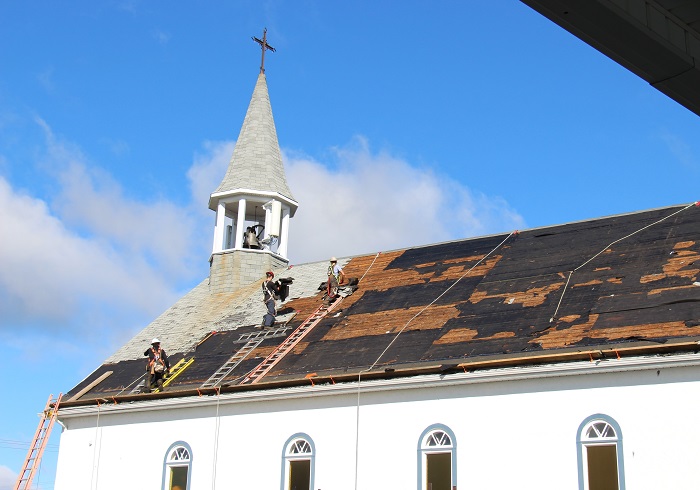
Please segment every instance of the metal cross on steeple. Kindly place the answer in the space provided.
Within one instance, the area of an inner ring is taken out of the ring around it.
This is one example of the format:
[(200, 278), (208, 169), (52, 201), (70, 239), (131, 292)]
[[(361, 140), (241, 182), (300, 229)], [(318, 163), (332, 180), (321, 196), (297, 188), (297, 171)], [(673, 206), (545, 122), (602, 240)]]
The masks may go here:
[(277, 50), (268, 44), (266, 40), (266, 34), (267, 30), (265, 27), (263, 35), (262, 40), (256, 37), (252, 37), (253, 40), (261, 45), (262, 52), (262, 56), (260, 69), (260, 73), (263, 74), (265, 73), (264, 64), (264, 59), (266, 48), (274, 52)]

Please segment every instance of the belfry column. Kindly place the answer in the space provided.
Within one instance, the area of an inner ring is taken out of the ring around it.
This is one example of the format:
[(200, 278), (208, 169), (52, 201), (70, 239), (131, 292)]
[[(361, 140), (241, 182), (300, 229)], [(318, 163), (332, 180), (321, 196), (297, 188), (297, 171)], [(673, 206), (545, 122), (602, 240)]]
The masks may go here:
[(219, 252), (223, 250), (223, 243), (225, 224), (225, 203), (219, 202), (217, 206), (216, 217), (216, 223), (214, 232), (213, 253)]
[(290, 208), (286, 206), (282, 208), (282, 219), (280, 235), (280, 241), (278, 249), (278, 254), (287, 259), (288, 247), (289, 226), (290, 220)]
[(235, 249), (243, 249), (243, 238), (245, 222), (246, 210), (246, 198), (240, 198), (238, 205), (238, 215), (237, 219), (236, 226)]

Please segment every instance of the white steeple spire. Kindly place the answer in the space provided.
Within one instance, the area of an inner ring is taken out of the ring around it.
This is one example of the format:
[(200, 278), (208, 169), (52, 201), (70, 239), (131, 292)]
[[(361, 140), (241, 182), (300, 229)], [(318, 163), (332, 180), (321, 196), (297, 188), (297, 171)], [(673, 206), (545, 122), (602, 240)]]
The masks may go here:
[[(212, 257), (211, 285), (218, 282), (214, 280), (216, 274), (223, 274), (222, 280), (228, 281), (227, 274), (251, 276), (233, 281), (235, 287), (257, 280), (269, 269), (288, 265), (289, 222), (298, 206), (287, 183), (269, 98), (265, 74), (261, 70), (237, 141), (225, 176), (210, 197), (209, 208), (216, 212)], [(225, 267), (221, 265), (232, 261), (242, 264), (241, 260), (246, 263), (245, 270), (238, 270), (230, 264)], [(256, 262), (259, 266), (250, 267), (250, 261)]]

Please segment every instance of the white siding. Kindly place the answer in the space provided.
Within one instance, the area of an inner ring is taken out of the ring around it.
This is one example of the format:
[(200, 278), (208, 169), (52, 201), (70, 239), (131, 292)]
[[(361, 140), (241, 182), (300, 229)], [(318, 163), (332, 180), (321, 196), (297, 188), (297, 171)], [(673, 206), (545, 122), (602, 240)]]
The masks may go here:
[[(627, 489), (696, 488), (695, 461), (700, 453), (700, 427), (693, 416), (700, 399), (699, 367), (679, 367), (670, 369), (637, 371), (448, 385), (449, 377), (432, 387), (366, 392), (361, 395), (358, 489), (416, 489), (418, 438), (425, 428), (438, 422), (447, 426), (455, 433), (457, 457), (457, 486), (460, 490), (492, 488), (578, 489), (576, 436), (578, 427), (586, 417), (600, 412), (613, 418), (621, 427), (624, 451), (624, 473)], [(100, 413), (101, 443), (94, 452), (96, 416), (63, 416), (68, 429), (62, 433), (55, 490), (98, 489), (161, 489), (164, 454), (173, 441), (186, 441), (192, 449), (192, 489), (280, 489), (284, 443), (294, 433), (304, 433), (312, 439), (316, 449), (314, 488), (325, 490), (354, 490), (355, 459), (356, 393), (324, 394), (319, 386), (300, 397), (273, 400), (223, 401), (219, 405), (220, 425), (215, 487), (212, 483), (217, 405), (211, 403), (194, 408), (151, 409), (145, 412)], [(93, 456), (99, 456), (95, 481), (91, 471)], [(295, 393), (293, 389), (277, 393)]]

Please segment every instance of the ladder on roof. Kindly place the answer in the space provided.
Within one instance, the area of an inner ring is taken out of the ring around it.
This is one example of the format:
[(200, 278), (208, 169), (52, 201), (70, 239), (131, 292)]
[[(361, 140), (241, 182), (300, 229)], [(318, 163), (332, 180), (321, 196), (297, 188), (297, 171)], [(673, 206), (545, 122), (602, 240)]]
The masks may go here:
[[(163, 387), (167, 386), (175, 378), (194, 362), (194, 356), (188, 360), (185, 358), (180, 359), (172, 368), (169, 376), (163, 381)], [(145, 385), (145, 373), (138, 378), (137, 377), (138, 383), (129, 393), (131, 395), (139, 394), (143, 392)], [(155, 393), (162, 390), (159, 388), (154, 388), (151, 392)]]
[(193, 357), (187, 359), (183, 357), (173, 367), (170, 371), (170, 373), (164, 381), (162, 387), (153, 389), (152, 392), (156, 393), (160, 391), (167, 386), (188, 367), (194, 362), (195, 358)]
[(343, 297), (336, 296), (334, 300), (329, 304), (323, 304), (298, 326), (296, 330), (275, 349), (272, 353), (247, 375), (239, 384), (253, 384), (257, 382), (275, 366), (289, 351), (295, 347), (308, 332), (312, 329), (331, 311), (342, 302)]
[(279, 336), (290, 329), (286, 324), (273, 330), (256, 331), (240, 335), (238, 342), (245, 341), (245, 344), (228, 360), (207, 380), (201, 386), (201, 388), (212, 388), (217, 386), (256, 348), (266, 339)]
[(58, 413), (58, 409), (62, 398), (62, 393), (54, 400), (51, 394), (41, 415), (41, 419), (28, 452), (22, 469), (19, 474), (13, 490), (21, 490), (30, 489), (33, 477), (40, 464), (42, 456)]
[(136, 379), (139, 380), (139, 381), (135, 387), (129, 392), (130, 395), (137, 394), (141, 393), (142, 392), (145, 385), (145, 373), (140, 376), (141, 377)]

